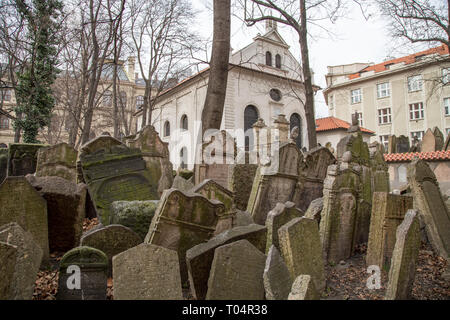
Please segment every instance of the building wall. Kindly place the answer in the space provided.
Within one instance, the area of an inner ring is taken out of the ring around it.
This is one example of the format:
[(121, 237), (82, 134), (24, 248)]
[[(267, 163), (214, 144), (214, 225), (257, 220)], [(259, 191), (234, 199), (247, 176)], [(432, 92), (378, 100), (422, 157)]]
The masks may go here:
[[(327, 143), (330, 142), (332, 147), (336, 150), (337, 145), (340, 140), (348, 135), (347, 130), (343, 129), (341, 130), (336, 130), (320, 131), (316, 133), (317, 137), (317, 142), (321, 144), (322, 146), (326, 146)], [(371, 135), (362, 133), (363, 140), (364, 142), (369, 143), (370, 141)]]

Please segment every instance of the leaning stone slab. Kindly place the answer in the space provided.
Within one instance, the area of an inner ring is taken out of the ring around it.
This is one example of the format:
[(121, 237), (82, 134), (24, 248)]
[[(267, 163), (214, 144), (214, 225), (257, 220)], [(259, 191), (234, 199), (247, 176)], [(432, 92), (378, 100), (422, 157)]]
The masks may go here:
[(419, 229), (418, 214), (416, 210), (409, 210), (406, 214), (404, 220), (397, 230), (396, 237), (396, 242), (392, 256), (391, 267), (389, 273), (389, 279), (386, 291), (385, 300), (405, 300), (410, 298), (410, 295), (414, 281), (416, 269), (416, 264), (418, 257), (420, 246), (420, 234)]
[(248, 212), (237, 209), (237, 210), (233, 219), (233, 227), (244, 226), (251, 224), (254, 224), (253, 218), (252, 217)]
[(49, 247), (51, 252), (66, 252), (79, 245), (81, 236), (83, 231), (83, 221), (85, 217), (85, 209), (87, 189), (85, 184), (76, 184), (68, 180), (55, 176), (38, 177), (31, 175), (27, 175), (26, 178), (30, 183), (47, 202)]
[(189, 192), (194, 188), (194, 184), (188, 180), (187, 180), (182, 177), (178, 175), (174, 178), (173, 183), (171, 188), (174, 188), (184, 192)]
[(115, 300), (182, 300), (182, 291), (178, 256), (176, 251), (162, 247), (149, 244), (141, 244), (113, 257), (114, 296)]
[(46, 202), (26, 179), (25, 177), (7, 177), (0, 186), (0, 226), (11, 222), (15, 222), (21, 226), (24, 230), (30, 232), (43, 251), (43, 261), (46, 262), (49, 257), (48, 227), (47, 212), (47, 206)]
[[(35, 241), (30, 233), (25, 231), (16, 223), (11, 223), (0, 227), (0, 241), (9, 245), (15, 246), (17, 249), (14, 274), (12, 278), (12, 283), (10, 293), (8, 300), (31, 300), (32, 298), (37, 274), (42, 260), (43, 252), (39, 245)], [(3, 259), (1, 263), (5, 263)]]
[(1, 184), (6, 177), (7, 175), (8, 151), (8, 149), (4, 148), (0, 148), (0, 182)]
[(319, 300), (320, 297), (315, 288), (314, 283), (309, 275), (299, 275), (295, 280), (292, 286), (291, 292), (289, 293), (288, 300)]
[(57, 176), (75, 183), (77, 178), (76, 165), (78, 151), (66, 143), (60, 143), (53, 146), (39, 149), (37, 153), (37, 163), (35, 175), (40, 177), (47, 176)]
[(264, 300), (264, 290), (263, 275), (266, 257), (263, 253), (246, 240), (240, 240), (216, 249), (208, 282), (208, 291), (206, 297), (207, 300)]
[(128, 227), (138, 234), (143, 240), (147, 234), (153, 217), (158, 206), (159, 200), (149, 200), (147, 201), (116, 201), (111, 204), (110, 224), (119, 224)]
[(285, 203), (277, 203), (275, 207), (268, 213), (266, 221), (267, 233), (267, 237), (266, 252), (268, 252), (270, 247), (273, 245), (279, 250), (279, 245), (278, 232), (279, 228), (295, 218), (299, 218), (305, 214), (299, 209), (295, 208), (295, 204), (292, 202), (287, 202)]
[(0, 300), (8, 300), (11, 296), (11, 291), (13, 288), (14, 283), (13, 282), (17, 257), (17, 247), (12, 245), (7, 244), (3, 242), (0, 242), (0, 261), (3, 263), (0, 263)]
[(318, 198), (312, 201), (309, 206), (304, 216), (304, 217), (316, 220), (320, 226), (321, 217), (321, 213), (323, 209), (324, 202), (323, 200), (323, 196), (322, 198)]
[(278, 230), (280, 249), (283, 258), (287, 265), (293, 279), (302, 274), (307, 274), (311, 275), (313, 281), (318, 291), (322, 292), (325, 287), (325, 278), (324, 263), (322, 255), (322, 248), (320, 242), (320, 237), (317, 221), (303, 217), (292, 220), (283, 226)]
[(237, 209), (244, 211), (247, 209), (248, 201), (252, 190), (252, 186), (258, 166), (259, 165), (253, 164), (236, 164), (229, 166), (229, 174), (228, 189), (234, 192), (235, 196), (235, 201)]
[(373, 195), (373, 201), (368, 245), (366, 257), (366, 262), (367, 266), (376, 265), (385, 270), (389, 270), (390, 263), (396, 240), (396, 230), (403, 220), (407, 210), (413, 208), (413, 198), (408, 196), (395, 195), (382, 192), (375, 192)]
[(214, 252), (218, 247), (241, 240), (247, 240), (259, 250), (264, 253), (265, 249), (266, 239), (266, 227), (255, 224), (245, 226), (237, 227), (226, 231), (214, 237), (207, 242), (195, 246), (186, 252), (186, 261), (189, 274), (189, 279), (191, 292), (194, 297), (199, 300), (204, 300), (207, 292), (208, 279), (210, 272), (211, 266), (214, 256)]
[(292, 284), (291, 276), (287, 267), (284, 261), (276, 247), (272, 245), (269, 250), (267, 256), (264, 272), (263, 274), (264, 286), (267, 300), (286, 300), (288, 297), (290, 288)]
[(46, 147), (45, 145), (37, 144), (9, 144), (8, 155), (8, 176), (24, 176), (28, 174), (32, 174), (36, 172), (37, 158), (37, 153), (40, 148)]
[[(108, 259), (106, 255), (101, 251), (97, 249), (89, 247), (78, 247), (71, 250), (64, 255), (60, 261), (59, 278), (57, 300), (106, 300), (107, 290), (107, 281)], [(79, 274), (80, 278), (79, 287), (74, 286), (76, 283), (75, 279)], [(78, 274), (77, 270), (81, 271)]]

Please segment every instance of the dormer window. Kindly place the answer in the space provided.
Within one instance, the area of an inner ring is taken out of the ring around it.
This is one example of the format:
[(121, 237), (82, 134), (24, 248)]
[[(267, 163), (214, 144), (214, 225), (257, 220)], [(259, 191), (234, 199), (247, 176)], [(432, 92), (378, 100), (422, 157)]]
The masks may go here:
[(267, 51), (266, 54), (266, 65), (268, 66), (272, 66), (272, 55), (270, 51)]
[(281, 57), (278, 53), (275, 57), (275, 64), (276, 68), (281, 69)]

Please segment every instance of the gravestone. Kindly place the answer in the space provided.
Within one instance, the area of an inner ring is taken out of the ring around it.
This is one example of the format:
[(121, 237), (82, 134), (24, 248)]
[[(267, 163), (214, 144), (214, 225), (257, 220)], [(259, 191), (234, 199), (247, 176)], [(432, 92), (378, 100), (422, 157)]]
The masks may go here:
[(80, 243), (81, 246), (86, 246), (98, 249), (104, 253), (108, 256), (110, 271), (112, 270), (112, 257), (142, 243), (143, 239), (132, 230), (131, 229), (121, 225), (109, 225), (107, 226), (93, 229), (83, 234)]
[(1, 184), (6, 177), (7, 175), (8, 151), (8, 149), (2, 148), (0, 148), (0, 182)]
[[(100, 250), (93, 248), (84, 246), (75, 248), (66, 253), (62, 258), (60, 262), (57, 300), (106, 300), (107, 292), (107, 281), (108, 259), (106, 255)], [(78, 287), (75, 279), (79, 276), (79, 285)]]
[(293, 281), (292, 282), (291, 276), (288, 269), (279, 252), (276, 247), (272, 245), (268, 251), (264, 272), (263, 274), (264, 286), (267, 300), (286, 300), (289, 294), (290, 289)]
[(418, 209), (424, 221), (427, 236), (435, 251), (441, 256), (447, 259), (450, 257), (450, 214), (441, 193), (438, 182), (435, 175), (426, 162), (415, 158), (408, 166), (407, 171), (408, 183), (411, 189), (414, 200), (414, 208)]
[(160, 138), (158, 133), (153, 126), (147, 125), (139, 131), (136, 135), (129, 139), (127, 139), (127, 146), (131, 148), (138, 148), (141, 150), (143, 158), (146, 163), (146, 167), (150, 174), (149, 180), (151, 184), (154, 184), (160, 196), (164, 190), (171, 188), (173, 181), (173, 174), (172, 176), (173, 167), (169, 157), (168, 143), (162, 141)]
[(437, 151), (442, 149), (444, 145), (444, 137), (442, 133), (439, 129), (439, 128), (435, 126), (433, 130), (429, 129), (425, 133), (421, 142), (421, 152), (432, 152)]
[(318, 226), (315, 220), (302, 217), (293, 220), (281, 227), (278, 231), (281, 253), (293, 279), (302, 274), (310, 274), (318, 291), (321, 292), (325, 289), (325, 278), (324, 263), (322, 255), (322, 249), (320, 243), (320, 238)]
[(99, 218), (104, 225), (108, 225), (112, 201), (157, 200), (159, 196), (156, 185), (151, 183), (151, 177), (149, 172), (146, 168), (146, 164), (139, 149), (131, 149), (127, 147), (118, 140), (108, 136), (101, 136), (81, 146), (79, 156), (80, 166), (82, 170), (83, 179), (87, 184), (90, 196), (95, 206)]
[(189, 274), (189, 279), (191, 292), (194, 297), (199, 300), (204, 300), (207, 292), (208, 279), (210, 272), (211, 266), (214, 256), (214, 252), (218, 247), (241, 240), (247, 240), (259, 250), (263, 253), (265, 250), (267, 229), (263, 226), (255, 224), (250, 224), (250, 225), (238, 227), (228, 230), (214, 237), (207, 242), (199, 244), (186, 251), (186, 261)]
[(397, 137), (394, 135), (390, 135), (388, 138), (388, 148), (387, 153), (391, 154), (392, 153), (396, 153), (397, 149)]
[(372, 192), (390, 192), (390, 184), (389, 179), (388, 166), (384, 159), (384, 147), (380, 143), (376, 142), (369, 145), (370, 159), (371, 176)]
[(182, 300), (182, 291), (179, 264), (179, 259), (176, 251), (150, 244), (141, 244), (113, 257), (114, 299), (117, 300)]
[(144, 242), (164, 247), (173, 250), (177, 251), (180, 261), (180, 267), (183, 284), (188, 280), (186, 264), (186, 251), (191, 248), (210, 239), (214, 235), (218, 221), (224, 214), (225, 208), (223, 204), (215, 200), (209, 200), (205, 197), (197, 194), (187, 194), (175, 189), (170, 189), (164, 191)]
[(228, 176), (229, 176), (228, 185), (228, 189), (234, 192), (234, 199), (237, 209), (244, 211), (247, 209), (248, 201), (252, 190), (252, 186), (258, 166), (257, 164), (250, 164), (248, 160), (248, 151), (245, 155), (245, 159), (247, 159), (246, 163), (237, 163), (229, 167), (230, 172)]
[(410, 145), (408, 136), (400, 135), (397, 140), (396, 153), (408, 153), (410, 149)]
[(241, 240), (220, 247), (215, 250), (214, 257), (208, 282), (208, 288), (206, 300), (263, 300), (265, 292), (263, 280), (263, 276), (266, 258), (264, 254), (246, 240)]
[(321, 217), (321, 213), (323, 209), (323, 207), (324, 203), (323, 198), (319, 198), (312, 201), (307, 210), (304, 216), (304, 217), (316, 220), (320, 226)]
[(36, 176), (56, 176), (76, 183), (76, 164), (78, 152), (66, 143), (60, 143), (53, 146), (42, 148), (38, 150), (37, 155)]
[(159, 200), (150, 200), (148, 201), (116, 201), (111, 204), (111, 211), (109, 224), (119, 224), (128, 227), (138, 234), (143, 240), (148, 232), (150, 224), (158, 206)]
[(367, 266), (376, 265), (385, 270), (389, 269), (391, 259), (396, 240), (396, 230), (403, 220), (407, 210), (413, 208), (413, 198), (408, 196), (395, 195), (382, 192), (375, 192), (373, 195), (373, 202), (369, 238), (366, 257), (366, 262)]
[(32, 175), (27, 175), (26, 178), (30, 183), (47, 202), (48, 238), (50, 252), (65, 252), (79, 245), (81, 236), (83, 231), (83, 223), (85, 216), (85, 209), (87, 188), (85, 184), (76, 184), (68, 180), (55, 176), (36, 177)]
[(315, 288), (314, 283), (312, 280), (310, 275), (299, 275), (295, 280), (292, 286), (290, 294), (289, 292), (288, 300), (319, 300), (320, 296), (317, 292)]
[(13, 290), (13, 286), (15, 267), (17, 259), (18, 251), (16, 246), (10, 245), (0, 241), (0, 261), (3, 261), (0, 264), (0, 300), (6, 300), (10, 298), (11, 294), (11, 290)]
[(46, 202), (26, 179), (25, 177), (7, 177), (0, 186), (0, 226), (8, 223), (15, 222), (20, 225), (23, 229), (31, 234), (43, 251), (43, 262), (48, 261), (49, 255), (48, 229), (47, 210), (47, 206)]
[(279, 246), (278, 231), (280, 227), (281, 227), (295, 218), (298, 218), (304, 215), (302, 211), (296, 208), (294, 202), (286, 202), (285, 204), (279, 203), (276, 204), (275, 208), (270, 211), (267, 216), (266, 222), (267, 232), (267, 238), (266, 251), (267, 253), (273, 244), (279, 251)]
[(248, 212), (239, 210), (237, 209), (235, 216), (233, 220), (233, 228), (235, 227), (242, 226), (246, 226), (252, 224), (254, 224), (253, 218), (252, 217)]
[(171, 188), (177, 189), (184, 192), (188, 192), (194, 188), (194, 184), (188, 180), (187, 180), (182, 177), (178, 175), (175, 177)]
[(396, 241), (392, 257), (388, 284), (386, 290), (386, 300), (403, 300), (410, 299), (410, 295), (414, 281), (416, 269), (416, 264), (418, 257), (420, 246), (420, 239), (418, 215), (417, 210), (409, 210), (405, 215), (404, 221), (398, 226), (396, 234)]
[[(14, 273), (11, 280), (11, 285), (8, 300), (32, 300), (37, 273), (41, 264), (43, 252), (39, 245), (35, 241), (30, 233), (25, 231), (16, 223), (11, 223), (1, 226), (0, 227), (0, 242), (16, 247), (16, 259), (14, 262)], [(7, 261), (2, 259), (2, 264)]]
[(32, 174), (36, 172), (37, 157), (37, 153), (40, 148), (45, 147), (45, 145), (37, 144), (10, 144), (8, 151), (8, 176), (24, 176), (28, 174)]

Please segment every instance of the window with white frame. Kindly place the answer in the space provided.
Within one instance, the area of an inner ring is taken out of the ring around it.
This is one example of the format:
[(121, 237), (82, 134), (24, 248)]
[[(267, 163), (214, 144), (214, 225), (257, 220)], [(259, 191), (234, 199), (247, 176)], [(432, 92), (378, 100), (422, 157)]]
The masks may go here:
[(137, 110), (141, 109), (144, 104), (144, 97), (142, 96), (137, 96), (136, 99), (136, 108)]
[(416, 132), (411, 132), (411, 141), (415, 140), (414, 139), (414, 137), (417, 137), (418, 140), (421, 141), (424, 135), (424, 131), (414, 131)]
[(391, 112), (391, 108), (381, 108), (383, 109), (378, 109), (378, 123), (381, 124), (387, 124), (392, 122)]
[(3, 89), (0, 91), (1, 97), (0, 101), (1, 100), (4, 101), (11, 101), (11, 90), (9, 89)]
[(0, 116), (0, 129), (9, 129), (9, 118), (5, 116)]
[(446, 84), (450, 82), (450, 68), (445, 68), (443, 69), (442, 70), (442, 80), (443, 84)]
[(381, 135), (379, 136), (380, 142), (384, 147), (387, 152), (388, 146), (389, 135)]
[(417, 120), (424, 119), (424, 110), (423, 103), (421, 102), (419, 103), (417, 103), (409, 104), (409, 106), (410, 120)]
[(408, 77), (408, 91), (410, 92), (421, 91), (422, 89), (423, 82), (422, 77), (422, 75), (416, 75), (414, 76)]
[(351, 90), (351, 103), (353, 104), (360, 103), (362, 100), (362, 96), (361, 89), (354, 89), (356, 90)]
[(363, 125), (363, 117), (362, 112), (358, 112), (357, 114), (358, 118), (359, 126), (362, 127)]
[(334, 107), (334, 95), (330, 95), (329, 98), (329, 105), (330, 109), (333, 109)]
[(380, 98), (389, 97), (390, 95), (390, 89), (389, 82), (387, 82), (383, 83), (377, 84), (377, 97)]
[(450, 116), (450, 97), (446, 97), (448, 98), (444, 98), (444, 110), (445, 116)]

